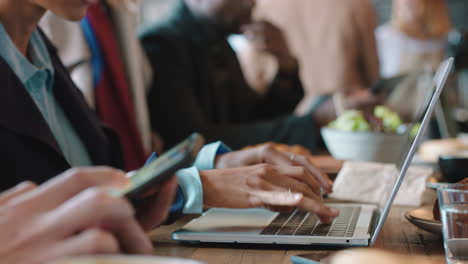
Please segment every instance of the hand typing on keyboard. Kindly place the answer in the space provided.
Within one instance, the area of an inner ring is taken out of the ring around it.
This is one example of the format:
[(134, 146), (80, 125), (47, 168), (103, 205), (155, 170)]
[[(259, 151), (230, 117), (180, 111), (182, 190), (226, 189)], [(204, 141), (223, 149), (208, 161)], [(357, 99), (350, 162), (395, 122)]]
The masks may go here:
[(216, 159), (216, 169), (231, 168), (254, 165), (263, 163), (280, 166), (296, 166), (301, 167), (307, 172), (311, 179), (317, 183), (317, 187), (320, 187), (324, 192), (329, 193), (333, 190), (333, 184), (327, 174), (323, 173), (312, 161), (310, 155), (293, 152), (289, 152), (292, 148), (281, 150), (285, 146), (274, 143), (263, 144), (239, 151), (235, 151), (220, 155)]
[(304, 211), (315, 213), (322, 222), (327, 223), (339, 214), (338, 210), (327, 207), (322, 202), (320, 186), (315, 180), (308, 170), (303, 167), (296, 166), (262, 164), (253, 166), (218, 170), (202, 171), (200, 173), (204, 194), (204, 206), (209, 207), (234, 208), (267, 208), (274, 211), (290, 211), (295, 208), (299, 208)]

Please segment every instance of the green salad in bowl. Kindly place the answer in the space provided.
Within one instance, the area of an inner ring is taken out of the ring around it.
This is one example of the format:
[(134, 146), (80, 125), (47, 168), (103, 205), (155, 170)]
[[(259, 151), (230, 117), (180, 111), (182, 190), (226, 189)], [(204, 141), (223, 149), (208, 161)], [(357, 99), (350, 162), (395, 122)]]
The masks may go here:
[[(387, 163), (397, 163), (405, 149), (410, 138), (415, 136), (418, 130), (418, 125), (413, 126), (409, 126), (403, 122), (398, 113), (393, 111), (385, 106), (376, 106), (371, 113), (357, 110), (349, 110), (342, 113), (336, 120), (332, 122), (326, 127), (322, 128), (321, 133), (329, 152), (337, 159), (365, 161), (371, 161)], [(407, 136), (409, 131), (410, 137)]]

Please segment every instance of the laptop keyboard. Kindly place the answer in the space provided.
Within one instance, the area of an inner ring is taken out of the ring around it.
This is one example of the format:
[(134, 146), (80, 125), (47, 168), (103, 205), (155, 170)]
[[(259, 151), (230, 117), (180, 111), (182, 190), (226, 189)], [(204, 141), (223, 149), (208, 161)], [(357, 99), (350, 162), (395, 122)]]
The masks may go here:
[(319, 218), (314, 214), (298, 210), (295, 210), (290, 213), (281, 213), (260, 233), (263, 235), (283, 235), (306, 236), (318, 236), (341, 237), (353, 237), (356, 227), (361, 208), (359, 207), (339, 207), (340, 215), (336, 218), (335, 218), (331, 224), (326, 224), (320, 223)]

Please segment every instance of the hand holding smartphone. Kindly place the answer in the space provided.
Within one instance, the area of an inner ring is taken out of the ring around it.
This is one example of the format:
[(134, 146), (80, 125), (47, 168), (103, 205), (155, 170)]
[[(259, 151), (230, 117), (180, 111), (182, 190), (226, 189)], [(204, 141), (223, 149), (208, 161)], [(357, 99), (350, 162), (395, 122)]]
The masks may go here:
[(125, 197), (130, 200), (134, 200), (138, 198), (143, 194), (156, 185), (165, 181), (174, 175), (175, 175), (176, 171), (180, 169), (186, 168), (192, 165), (204, 144), (204, 137), (197, 133), (193, 133), (192, 135), (159, 157), (143, 167), (139, 169), (130, 176), (130, 185), (125, 189), (117, 193), (117, 196)]

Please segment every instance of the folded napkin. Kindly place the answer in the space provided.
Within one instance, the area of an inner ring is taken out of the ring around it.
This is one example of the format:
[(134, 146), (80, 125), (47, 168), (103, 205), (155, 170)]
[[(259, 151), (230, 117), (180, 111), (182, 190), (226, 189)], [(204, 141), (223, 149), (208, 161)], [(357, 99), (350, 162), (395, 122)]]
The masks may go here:
[[(335, 199), (378, 204), (383, 205), (387, 202), (399, 175), (399, 171), (394, 164), (388, 164), (365, 162), (353, 162), (349, 161), (344, 164), (334, 183), (333, 192), (330, 197)], [(411, 167), (406, 174), (404, 181), (399, 190), (394, 204), (398, 205), (417, 206), (422, 205), (426, 188), (426, 181), (433, 173), (432, 168), (422, 167)]]

